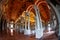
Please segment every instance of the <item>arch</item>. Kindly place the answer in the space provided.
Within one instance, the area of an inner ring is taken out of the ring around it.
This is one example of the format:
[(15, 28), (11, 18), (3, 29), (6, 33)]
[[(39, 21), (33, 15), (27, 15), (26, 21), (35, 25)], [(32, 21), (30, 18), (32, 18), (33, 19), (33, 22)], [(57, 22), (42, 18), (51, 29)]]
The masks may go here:
[[(20, 18), (21, 16), (26, 17), (24, 15), (20, 15), (15, 22), (15, 23), (22, 18)], [(23, 11), (22, 14), (23, 14), (27, 11)]]
[(39, 0), (37, 0), (35, 3), (35, 5), (37, 5)]
[(33, 5), (32, 5), (28, 6), (28, 7), (26, 11), (31, 11), (31, 10), (33, 7)]
[[(33, 12), (32, 11), (28, 12), (30, 13), (30, 20), (31, 22), (35, 22), (34, 18), (35, 16)], [(25, 12), (27, 11), (24, 11), (21, 16), (25, 18)], [(32, 15), (32, 16), (31, 17), (31, 15)], [(27, 18), (26, 17), (26, 19), (27, 19)]]
[[(45, 1), (47, 0), (40, 0), (42, 1), (35, 2), (35, 3), (39, 9), (41, 14), (42, 20), (45, 20), (43, 21), (48, 22), (50, 20), (49, 12), (50, 14), (49, 9), (49, 7), (47, 2)], [(48, 15), (49, 17), (47, 17)], [(45, 11), (45, 9), (46, 9), (46, 10)]]
[(38, 6), (42, 3), (48, 4), (47, 3), (46, 1), (41, 1), (43, 2), (40, 2), (36, 5)]
[[(54, 6), (54, 8), (52, 4), (45, 1), (37, 1), (35, 2), (35, 5), (37, 5), (37, 7), (42, 6), (44, 3), (46, 7), (48, 9), (47, 11), (46, 10), (44, 10), (44, 5), (42, 9), (43, 9), (43, 11), (46, 11), (45, 13), (44, 13), (45, 15), (44, 15), (41, 13), (42, 15), (41, 16), (43, 15), (43, 16), (46, 16), (48, 18), (42, 17), (45, 18), (45, 20), (47, 20), (46, 22), (49, 22), (50, 21), (51, 22), (51, 18), (50, 17), (51, 15), (50, 13), (52, 12), (50, 10), (54, 11), (53, 15), (54, 13), (57, 14), (55, 12), (57, 11)], [(56, 31), (57, 30), (58, 31), (57, 29), (58, 27), (57, 26), (58, 25), (58, 22), (57, 22), (57, 16), (55, 15), (56, 18), (56, 21), (54, 20), (53, 22), (56, 22), (57, 24), (54, 23), (54, 25), (52, 27), (54, 27), (54, 28), (51, 28)], [(56, 26), (54, 27), (55, 24)], [(47, 20), (49, 18), (49, 20)], [(42, 12), (42, 11), (39, 11)], [(51, 8), (52, 8), (52, 9)], [(40, 9), (41, 10), (41, 9)], [(55, 9), (55, 10), (54, 9)], [(52, 17), (53, 18), (53, 17)], [(47, 23), (48, 24), (48, 23)], [(56, 30), (55, 29), (56, 29)]]

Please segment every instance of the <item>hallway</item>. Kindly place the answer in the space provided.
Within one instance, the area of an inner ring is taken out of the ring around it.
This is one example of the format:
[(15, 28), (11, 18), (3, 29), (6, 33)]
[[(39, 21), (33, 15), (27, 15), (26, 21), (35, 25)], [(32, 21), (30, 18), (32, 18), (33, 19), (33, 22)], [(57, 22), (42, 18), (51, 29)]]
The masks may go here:
[[(58, 4), (56, 8), (49, 0), (48, 1), (46, 0), (1, 0), (0, 5), (1, 5), (0, 8), (0, 40), (58, 40), (58, 36), (60, 33), (59, 29), (60, 25), (60, 14), (57, 12), (60, 11), (59, 7), (60, 7)], [(14, 36), (11, 36), (12, 35)]]

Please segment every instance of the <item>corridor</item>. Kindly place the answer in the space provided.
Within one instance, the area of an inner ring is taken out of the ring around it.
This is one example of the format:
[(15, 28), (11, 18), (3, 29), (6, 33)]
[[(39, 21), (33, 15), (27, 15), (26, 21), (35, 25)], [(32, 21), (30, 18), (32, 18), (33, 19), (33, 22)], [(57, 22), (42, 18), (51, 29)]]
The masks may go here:
[(60, 8), (59, 4), (55, 3), (57, 4), (52, 3), (55, 1), (52, 2), (51, 0), (1, 0), (0, 5), (1, 5), (0, 8), (0, 40), (58, 40), (58, 36), (60, 35), (60, 30), (59, 32), (60, 27), (59, 29), (60, 25), (60, 16), (59, 11), (60, 13)]

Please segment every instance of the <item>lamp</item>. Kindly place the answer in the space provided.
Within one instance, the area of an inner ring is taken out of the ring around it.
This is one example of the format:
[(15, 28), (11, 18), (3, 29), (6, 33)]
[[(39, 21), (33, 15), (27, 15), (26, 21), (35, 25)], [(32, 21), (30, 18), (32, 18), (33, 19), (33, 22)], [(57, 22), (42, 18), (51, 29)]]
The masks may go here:
[(11, 36), (13, 36), (13, 20), (10, 24), (10, 28)]

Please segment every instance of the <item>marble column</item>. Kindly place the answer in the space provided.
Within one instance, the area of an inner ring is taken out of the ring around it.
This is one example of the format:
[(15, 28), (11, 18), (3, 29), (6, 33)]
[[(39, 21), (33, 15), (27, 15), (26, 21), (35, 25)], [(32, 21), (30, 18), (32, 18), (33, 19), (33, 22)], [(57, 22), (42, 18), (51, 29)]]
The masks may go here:
[(24, 35), (27, 35), (26, 30), (27, 30), (27, 26), (26, 15), (26, 11), (25, 13), (25, 26), (24, 31)]
[(25, 24), (24, 35), (27, 35), (26, 31), (27, 29), (27, 22), (25, 18)]
[(28, 15), (28, 35), (31, 34), (30, 23), (30, 14), (29, 11), (27, 17)]
[(35, 4), (34, 7), (36, 15), (36, 23), (35, 34), (36, 32), (35, 37), (37, 38), (41, 38), (43, 36), (43, 32), (42, 23), (39, 11), (37, 6)]
[(20, 23), (20, 33), (22, 33), (22, 25)]
[(56, 34), (60, 37), (60, 14), (58, 10), (60, 9), (60, 7), (55, 6), (57, 7), (55, 7), (50, 1), (48, 3), (52, 8), (56, 14), (58, 21), (58, 26), (57, 24), (58, 29), (54, 31), (57, 33)]
[(7, 35), (9, 31), (9, 29), (8, 31), (9, 27), (9, 22), (7, 22)]
[[(58, 36), (59, 36), (58, 40), (60, 40), (60, 5), (56, 5), (57, 11), (58, 9), (57, 13), (59, 25), (59, 31)], [(57, 32), (58, 32), (58, 31), (57, 30)]]
[[(30, 17), (29, 12), (26, 12), (25, 16), (29, 17), (28, 18), (28, 19), (27, 21), (25, 17), (25, 30), (24, 34), (26, 35), (30, 35), (31, 34), (30, 23)], [(27, 25), (27, 23), (28, 23), (28, 24)]]
[(60, 35), (60, 5), (56, 5), (57, 11), (58, 20), (59, 24), (59, 37)]

